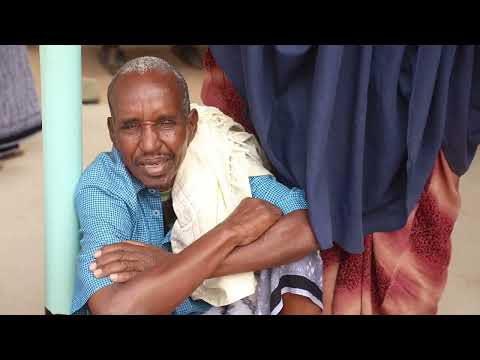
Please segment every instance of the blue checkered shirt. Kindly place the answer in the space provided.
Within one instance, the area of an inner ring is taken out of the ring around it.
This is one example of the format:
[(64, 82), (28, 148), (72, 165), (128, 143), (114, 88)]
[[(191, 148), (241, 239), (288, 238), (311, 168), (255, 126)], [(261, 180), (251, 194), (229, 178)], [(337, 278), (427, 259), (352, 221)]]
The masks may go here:
[[(133, 240), (160, 247), (170, 251), (170, 233), (164, 234), (161, 199), (159, 191), (146, 188), (128, 172), (117, 149), (113, 148), (111, 152), (101, 153), (81, 176), (75, 194), (75, 206), (80, 225), (80, 251), (77, 257), (75, 286), (72, 307), (72, 313), (83, 314), (88, 313), (87, 301), (98, 290), (112, 284), (109, 278), (96, 279), (88, 267), (94, 260), (93, 254), (101, 247), (126, 240)], [(284, 214), (300, 209), (307, 209), (304, 192), (297, 188), (290, 189), (278, 182), (271, 176), (250, 177), (252, 196), (269, 202), (281, 209)], [(172, 314), (201, 314), (211, 306), (203, 301), (187, 298)]]

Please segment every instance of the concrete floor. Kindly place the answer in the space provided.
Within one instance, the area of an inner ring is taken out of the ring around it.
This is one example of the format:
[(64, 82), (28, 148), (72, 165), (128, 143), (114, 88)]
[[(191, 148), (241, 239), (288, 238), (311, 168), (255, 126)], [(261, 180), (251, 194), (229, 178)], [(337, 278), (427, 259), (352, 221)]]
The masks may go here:
[[(42, 134), (36, 134), (21, 143), (25, 155), (0, 162), (0, 226), (3, 236), (3, 245), (0, 249), (0, 314), (44, 314), (44, 283), (43, 214)], [(478, 155), (467, 174), (461, 180), (462, 209), (453, 233), (453, 254), (447, 287), (440, 305), (439, 314), (480, 314), (480, 267), (477, 262), (480, 252), (479, 230), (480, 194), (480, 155)], [(97, 47), (83, 47), (83, 72), (85, 76), (96, 78), (101, 91), (101, 100), (99, 104), (83, 106), (84, 166), (88, 165), (98, 153), (109, 149), (110, 145), (106, 125), (106, 118), (109, 112), (106, 100), (106, 89), (111, 77), (97, 62)], [(169, 51), (168, 45), (159, 47), (128, 47), (126, 51), (129, 58), (144, 55), (153, 55), (162, 57), (176, 65), (186, 78), (190, 88), (192, 102), (200, 102), (199, 97), (203, 76), (201, 71), (183, 65)], [(31, 46), (28, 51), (36, 83), (37, 92), (40, 94), (38, 46)]]

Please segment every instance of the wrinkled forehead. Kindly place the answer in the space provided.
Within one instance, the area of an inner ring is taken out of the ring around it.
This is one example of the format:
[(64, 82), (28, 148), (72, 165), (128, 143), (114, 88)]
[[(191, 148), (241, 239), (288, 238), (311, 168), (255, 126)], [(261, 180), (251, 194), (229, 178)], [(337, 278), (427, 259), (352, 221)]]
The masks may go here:
[(112, 84), (110, 91), (110, 100), (111, 111), (117, 113), (133, 107), (140, 106), (146, 103), (160, 103), (172, 106), (178, 106), (179, 110), (181, 109), (181, 96), (179, 87), (175, 76), (172, 72), (158, 71), (151, 71), (143, 73), (137, 73), (133, 72), (119, 75)]

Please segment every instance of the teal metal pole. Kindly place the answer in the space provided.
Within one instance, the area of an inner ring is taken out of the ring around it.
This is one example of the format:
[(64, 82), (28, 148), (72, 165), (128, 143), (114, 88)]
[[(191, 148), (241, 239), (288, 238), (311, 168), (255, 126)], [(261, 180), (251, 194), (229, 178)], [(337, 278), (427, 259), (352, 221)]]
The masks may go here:
[(73, 198), (75, 186), (82, 172), (82, 108), (81, 45), (41, 45), (40, 50), (41, 84), (42, 116), (44, 192), (44, 218), (46, 310), (54, 314), (69, 314), (73, 295), (75, 267), (75, 258), (79, 249), (78, 223), (75, 212)]

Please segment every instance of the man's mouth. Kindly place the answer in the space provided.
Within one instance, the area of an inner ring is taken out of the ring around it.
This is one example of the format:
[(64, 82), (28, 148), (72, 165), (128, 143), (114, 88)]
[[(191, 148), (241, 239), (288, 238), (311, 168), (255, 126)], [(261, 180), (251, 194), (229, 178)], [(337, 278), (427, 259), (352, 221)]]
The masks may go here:
[(149, 176), (156, 177), (164, 175), (166, 171), (167, 171), (171, 164), (171, 157), (159, 157), (157, 158), (145, 159), (139, 162), (139, 166), (144, 169), (144, 170)]

